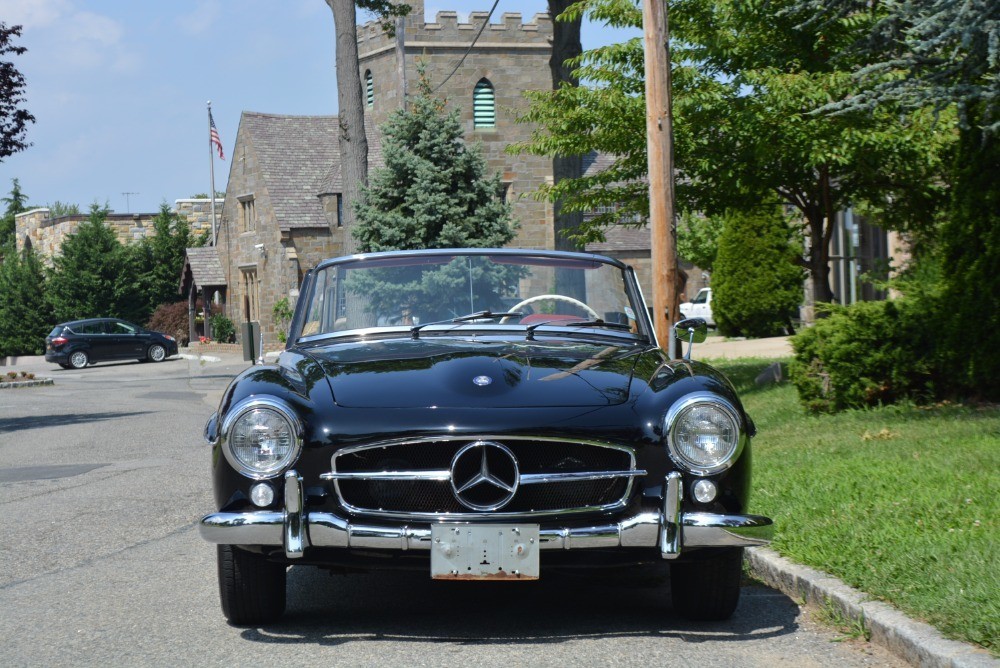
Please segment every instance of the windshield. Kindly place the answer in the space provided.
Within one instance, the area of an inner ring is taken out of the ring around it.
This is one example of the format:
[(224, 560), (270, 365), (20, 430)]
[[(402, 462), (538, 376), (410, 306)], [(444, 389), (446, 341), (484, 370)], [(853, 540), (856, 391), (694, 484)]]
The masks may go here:
[(623, 268), (598, 259), (580, 255), (478, 254), (425, 254), (401, 253), (365, 257), (338, 262), (316, 271), (302, 315), (302, 337), (373, 328), (408, 328), (414, 337), (445, 328), (490, 325), (513, 326), (532, 335), (544, 327), (579, 328), (588, 327), (621, 334), (638, 333), (643, 325), (636, 323), (636, 306), (630, 297)]

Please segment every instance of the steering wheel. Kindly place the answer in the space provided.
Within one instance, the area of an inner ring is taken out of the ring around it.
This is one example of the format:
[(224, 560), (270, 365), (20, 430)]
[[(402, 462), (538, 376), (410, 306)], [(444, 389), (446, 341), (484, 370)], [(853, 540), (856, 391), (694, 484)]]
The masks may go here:
[[(582, 309), (593, 319), (599, 319), (599, 315), (594, 310), (584, 303), (574, 298), (563, 295), (555, 294), (543, 294), (525, 299), (508, 309), (513, 312), (518, 311), (525, 306), (537, 301), (549, 300), (564, 301)], [(511, 320), (512, 316), (500, 319), (499, 324), (504, 324)]]

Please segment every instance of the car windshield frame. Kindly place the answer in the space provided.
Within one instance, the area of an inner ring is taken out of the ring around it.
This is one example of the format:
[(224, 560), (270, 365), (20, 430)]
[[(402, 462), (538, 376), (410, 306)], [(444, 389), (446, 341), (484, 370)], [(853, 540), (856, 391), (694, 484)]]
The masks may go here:
[[(536, 335), (591, 338), (595, 336), (625, 341), (634, 344), (657, 344), (654, 330), (633, 269), (619, 260), (594, 254), (556, 251), (513, 249), (428, 249), (352, 255), (323, 261), (306, 274), (290, 327), (287, 347), (344, 338), (354, 340), (406, 337), (415, 339), (427, 335), (465, 335), (473, 333), (479, 338), (486, 336), (507, 339), (533, 340)], [(547, 322), (522, 323), (508, 317), (510, 308), (482, 310), (492, 317), (470, 318), (478, 312), (458, 313), (439, 321), (388, 323), (310, 333), (303, 330), (316, 327), (308, 313), (316, 296), (319, 280), (332, 268), (390, 270), (402, 267), (446, 267), (459, 257), (476, 258), (489, 258), (491, 265), (516, 271), (538, 266), (541, 270), (576, 269), (591, 271), (619, 272), (621, 282), (619, 298), (627, 323), (633, 323), (632, 331), (622, 327), (620, 319), (602, 322), (602, 313), (596, 317), (565, 317)]]

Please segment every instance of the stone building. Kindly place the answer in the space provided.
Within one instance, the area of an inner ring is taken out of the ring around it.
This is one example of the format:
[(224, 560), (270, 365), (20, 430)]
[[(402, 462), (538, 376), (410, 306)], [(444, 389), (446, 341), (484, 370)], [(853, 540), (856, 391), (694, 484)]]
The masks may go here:
[[(58, 254), (64, 239), (78, 230), (80, 224), (89, 218), (89, 214), (74, 214), (51, 218), (49, 208), (38, 208), (15, 215), (16, 244), (19, 251), (27, 246), (39, 253), (47, 264), (51, 264), (52, 257)], [(158, 213), (141, 213), (129, 214), (109, 213), (105, 222), (115, 233), (119, 241), (124, 244), (135, 242), (155, 234), (152, 221)], [(175, 199), (174, 212), (187, 221), (193, 235), (198, 236), (211, 230), (211, 199)], [(220, 208), (224, 200), (216, 199), (216, 206)]]
[[(434, 22), (425, 22), (423, 1), (411, 0), (412, 14), (399, 21), (395, 37), (387, 37), (375, 23), (357, 27), (360, 73), (364, 89), (370, 169), (382, 165), (378, 129), (417, 87), (419, 62), (436, 94), (447, 101), (448, 109), (459, 109), (467, 142), (479, 145), (491, 171), (499, 173), (520, 228), (514, 247), (553, 248), (552, 206), (527, 196), (552, 179), (552, 161), (543, 157), (505, 154), (507, 145), (530, 138), (530, 127), (515, 123), (515, 117), (529, 106), (522, 92), (531, 89), (552, 89), (550, 69), (552, 23), (548, 14), (538, 14), (525, 23), (519, 14), (508, 13), (486, 26), (474, 47), (470, 48), (488, 13), (471, 12), (468, 23), (459, 21), (456, 12), (439, 11)], [(234, 147), (216, 247), (228, 286), (228, 315), (237, 325), (248, 320), (259, 322), (265, 349), (278, 347), (273, 308), (282, 298), (294, 303), (304, 273), (324, 258), (339, 256), (345, 247), (345, 229), (339, 224), (342, 205), (337, 117), (331, 116), (290, 116), (246, 111), (242, 116)]]

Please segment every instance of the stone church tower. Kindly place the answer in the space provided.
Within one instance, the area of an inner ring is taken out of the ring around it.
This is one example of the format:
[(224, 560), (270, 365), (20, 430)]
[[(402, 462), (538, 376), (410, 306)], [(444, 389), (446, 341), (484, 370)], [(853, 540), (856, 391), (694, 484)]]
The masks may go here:
[(360, 71), (367, 116), (381, 126), (391, 113), (404, 104), (406, 95), (415, 93), (418, 79), (418, 62), (423, 64), (436, 95), (447, 100), (448, 109), (459, 109), (467, 143), (480, 144), (491, 171), (500, 173), (508, 200), (513, 204), (514, 217), (521, 223), (518, 235), (511, 245), (529, 248), (554, 248), (551, 204), (536, 201), (529, 195), (552, 180), (552, 159), (527, 155), (512, 156), (505, 153), (506, 146), (530, 139), (531, 126), (517, 124), (514, 117), (526, 111), (529, 105), (523, 90), (552, 90), (550, 66), (553, 26), (548, 13), (537, 14), (526, 24), (519, 13), (505, 13), (481, 29), (489, 12), (471, 12), (467, 23), (460, 23), (456, 11), (438, 11), (434, 22), (425, 22), (423, 0), (407, 0), (412, 8), (410, 15), (398, 21), (395, 37), (387, 37), (375, 22), (358, 27)]

